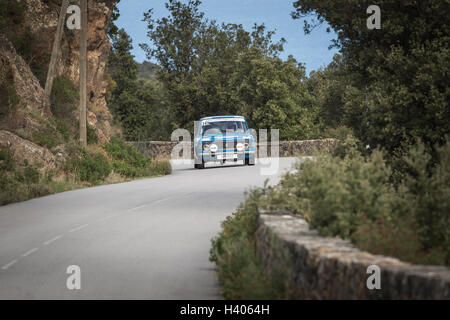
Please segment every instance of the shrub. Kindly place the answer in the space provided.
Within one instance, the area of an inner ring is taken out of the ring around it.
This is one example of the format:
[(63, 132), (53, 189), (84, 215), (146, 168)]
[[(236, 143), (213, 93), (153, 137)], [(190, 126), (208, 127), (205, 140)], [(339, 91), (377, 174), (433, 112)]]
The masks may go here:
[(315, 161), (307, 160), (299, 167), (298, 173), (286, 175), (281, 183), (282, 188), (273, 195), (277, 203), (283, 204), (296, 213), (303, 215), (310, 223), (312, 227), (316, 228), (323, 234), (331, 236), (340, 236), (347, 239), (354, 233), (364, 217), (372, 221), (387, 214), (386, 207), (390, 199), (389, 195), (392, 193), (392, 187), (387, 183), (390, 173), (383, 160), (380, 152), (375, 152), (369, 161), (365, 161), (361, 156), (352, 155), (343, 159), (326, 155), (318, 157)]
[(40, 175), (38, 171), (34, 168), (30, 166), (26, 166), (24, 169), (23, 176), (24, 174), (24, 179), (25, 183), (29, 184), (38, 183), (40, 180)]
[(112, 158), (112, 164), (115, 172), (116, 172), (123, 176), (132, 178), (150, 176), (171, 174), (171, 167), (169, 162), (164, 160), (159, 161), (157, 160), (151, 159), (138, 151), (136, 147), (128, 144), (123, 140), (116, 137), (112, 137), (109, 143), (104, 144), (104, 148)]
[[(308, 160), (297, 166), (297, 172), (286, 174), (277, 188), (266, 188), (267, 197), (260, 201), (260, 205), (270, 209), (286, 209), (301, 215), (316, 229), (323, 235), (340, 237), (351, 240), (364, 249), (377, 253), (395, 256), (414, 263), (439, 264), (450, 265), (450, 143), (435, 148), (435, 157), (430, 156), (423, 143), (419, 142), (403, 156), (403, 179), (395, 185), (391, 182), (393, 173), (391, 167), (385, 163), (383, 152), (376, 150), (369, 157), (363, 157), (352, 140), (348, 138), (339, 156), (319, 155), (314, 161)], [(433, 158), (438, 158), (438, 163), (433, 163)]]
[(70, 129), (68, 125), (65, 120), (58, 118), (53, 118), (53, 122), (57, 131), (61, 136), (65, 142), (69, 142), (71, 136), (70, 133)]
[(344, 126), (338, 126), (340, 127), (332, 128), (328, 128), (324, 131), (324, 135), (323, 133), (324, 138), (332, 138), (337, 139), (341, 141), (343, 141), (349, 136), (353, 136), (353, 131), (351, 128)]
[(425, 145), (420, 141), (410, 149), (408, 154), (403, 158), (408, 168), (409, 174), (406, 175), (403, 183), (400, 189), (403, 202), (403, 208), (409, 212), (414, 217), (415, 225), (420, 240), (425, 250), (431, 250), (435, 248), (444, 247), (446, 254), (447, 264), (450, 264), (450, 141), (447, 137), (446, 144), (440, 147), (435, 146), (436, 156), (438, 163), (432, 166), (433, 159), (425, 150)]
[(290, 292), (287, 283), (287, 273), (288, 263), (283, 264), (283, 268), (277, 269), (272, 272), (265, 271), (263, 264), (256, 252), (256, 234), (257, 226), (256, 217), (257, 209), (263, 193), (260, 189), (255, 189), (250, 192), (245, 201), (236, 212), (222, 223), (222, 231), (216, 238), (212, 240), (212, 246), (210, 252), (210, 261), (217, 263), (219, 281), (220, 281), (225, 299), (278, 299), (295, 298), (293, 292)]
[(13, 79), (12, 71), (10, 67), (8, 67), (5, 73), (0, 76), (0, 118), (4, 117), (11, 114), (15, 108), (20, 102), (20, 99), (18, 95), (14, 86)]
[(62, 118), (66, 118), (71, 116), (72, 112), (76, 109), (78, 102), (79, 98), (79, 94), (72, 81), (67, 78), (63, 76), (55, 77), (53, 84), (51, 98), (51, 110), (53, 114), (57, 117)]
[(123, 140), (117, 137), (111, 137), (110, 142), (105, 144), (104, 148), (111, 156), (113, 160), (122, 161), (128, 163), (134, 167), (141, 168), (145, 168), (150, 160), (141, 153), (133, 146), (128, 144)]
[(12, 154), (10, 150), (1, 150), (0, 148), (0, 171), (13, 171), (15, 166), (14, 164), (14, 160)]
[(87, 143), (90, 144), (97, 144), (99, 141), (99, 139), (96, 131), (94, 127), (89, 124), (87, 126)]
[(445, 251), (441, 245), (429, 250), (425, 250), (418, 235), (418, 230), (413, 218), (410, 216), (403, 219), (393, 218), (381, 218), (374, 222), (370, 222), (366, 221), (361, 224), (353, 235), (352, 240), (358, 248), (365, 250), (374, 254), (379, 254), (396, 257), (404, 261), (420, 264), (446, 265), (446, 255)]
[(107, 159), (103, 154), (99, 153), (90, 154), (85, 150), (80, 147), (72, 146), (68, 148), (71, 158), (65, 164), (65, 169), (66, 171), (74, 173), (77, 179), (80, 181), (88, 182), (95, 185), (106, 178), (111, 172), (111, 167)]
[(33, 131), (32, 136), (32, 141), (37, 144), (41, 146), (45, 147), (49, 149), (56, 147), (60, 142), (57, 135), (53, 132), (54, 131), (47, 128), (42, 128), (42, 130), (37, 131)]
[(2, 1), (0, 4), (0, 28), (5, 29), (12, 26), (17, 25), (23, 22), (25, 16), (26, 4), (20, 1)]
[(150, 172), (154, 175), (167, 175), (171, 173), (172, 171), (172, 169), (169, 161), (165, 160), (152, 160), (152, 161), (149, 166), (149, 168)]

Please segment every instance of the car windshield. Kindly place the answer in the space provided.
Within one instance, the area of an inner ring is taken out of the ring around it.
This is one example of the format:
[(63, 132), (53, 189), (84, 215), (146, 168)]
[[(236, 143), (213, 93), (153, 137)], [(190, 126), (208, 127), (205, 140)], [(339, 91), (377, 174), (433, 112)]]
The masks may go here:
[(203, 135), (212, 134), (235, 133), (245, 133), (246, 131), (246, 127), (245, 122), (241, 121), (230, 121), (228, 120), (224, 121), (220, 121), (214, 120), (216, 121), (210, 121), (212, 122), (205, 121), (202, 126), (202, 133)]

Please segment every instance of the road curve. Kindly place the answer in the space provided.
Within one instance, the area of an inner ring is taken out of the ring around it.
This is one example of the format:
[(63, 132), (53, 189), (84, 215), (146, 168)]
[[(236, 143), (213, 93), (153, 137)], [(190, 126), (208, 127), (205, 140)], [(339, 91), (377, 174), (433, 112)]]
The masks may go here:
[[(262, 186), (267, 178), (271, 184), (276, 183), (282, 173), (291, 168), (295, 158), (281, 158), (278, 175), (268, 176), (261, 175), (261, 166), (228, 166), (199, 170), (191, 169), (193, 165), (173, 164), (173, 173), (169, 176), (91, 188), (67, 192), (15, 204), (0, 207), (0, 299), (220, 299), (219, 289), (214, 266), (208, 259), (211, 240), (220, 231), (220, 224), (243, 200), (245, 190), (252, 186)], [(67, 268), (72, 265), (79, 266), (81, 271), (81, 290), (69, 290), (66, 285)]]

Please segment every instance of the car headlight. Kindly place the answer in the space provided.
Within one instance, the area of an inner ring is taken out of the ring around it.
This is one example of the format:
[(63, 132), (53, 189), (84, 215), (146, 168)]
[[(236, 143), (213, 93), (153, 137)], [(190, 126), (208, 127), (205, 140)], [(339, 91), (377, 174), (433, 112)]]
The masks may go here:
[(210, 150), (210, 145), (208, 144), (203, 144), (203, 151), (204, 151), (206, 152)]
[(215, 144), (211, 144), (209, 149), (210, 149), (211, 152), (217, 152), (218, 148), (219, 147)]
[(236, 148), (238, 152), (239, 150), (239, 152), (244, 150), (244, 146), (245, 147), (243, 143), (237, 143)]

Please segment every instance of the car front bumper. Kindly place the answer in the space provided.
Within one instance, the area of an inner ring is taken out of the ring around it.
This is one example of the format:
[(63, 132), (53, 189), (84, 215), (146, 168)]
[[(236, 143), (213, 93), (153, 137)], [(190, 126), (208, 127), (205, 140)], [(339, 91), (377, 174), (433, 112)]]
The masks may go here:
[(228, 161), (232, 161), (245, 160), (246, 158), (250, 158), (255, 156), (255, 151), (253, 150), (250, 150), (246, 151), (239, 152), (235, 151), (226, 151), (213, 153), (211, 152), (202, 152), (200, 155), (202, 158), (204, 162)]

